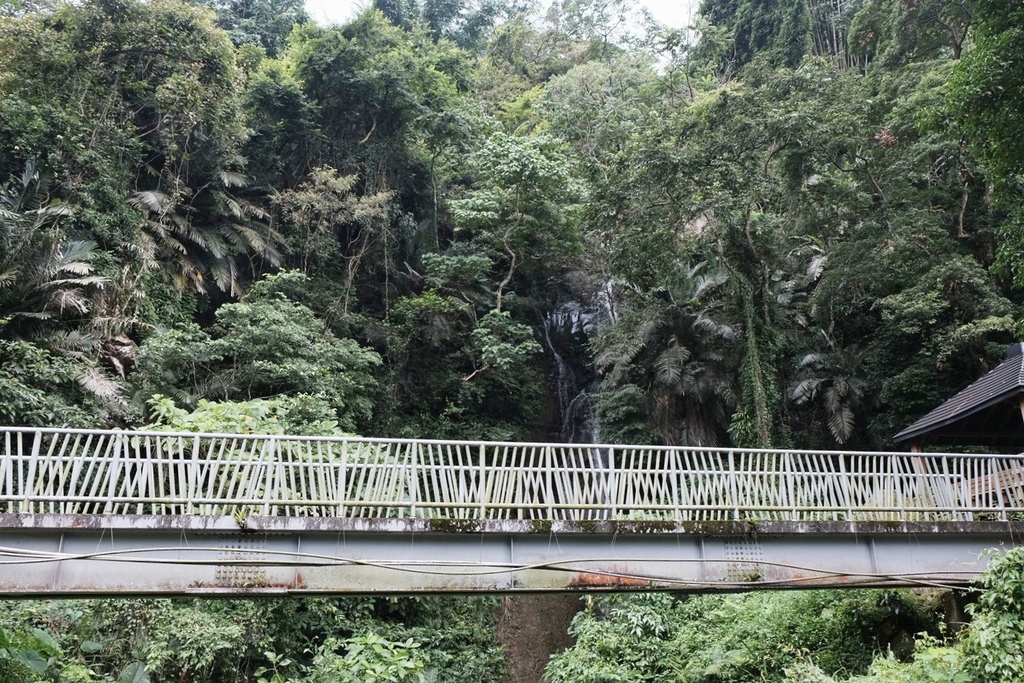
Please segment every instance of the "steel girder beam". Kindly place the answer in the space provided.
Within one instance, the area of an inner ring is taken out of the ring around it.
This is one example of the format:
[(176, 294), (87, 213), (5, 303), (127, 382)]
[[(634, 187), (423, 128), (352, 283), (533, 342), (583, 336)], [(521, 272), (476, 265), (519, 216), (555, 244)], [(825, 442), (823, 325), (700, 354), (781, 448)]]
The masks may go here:
[(20, 515), (0, 515), (0, 596), (210, 595), (464, 593), (660, 590), (691, 592), (867, 586), (965, 586), (985, 568), (988, 548), (1009, 548), (1021, 542), (1024, 522), (822, 522), (581, 522), (390, 519), (372, 520), (324, 518)]

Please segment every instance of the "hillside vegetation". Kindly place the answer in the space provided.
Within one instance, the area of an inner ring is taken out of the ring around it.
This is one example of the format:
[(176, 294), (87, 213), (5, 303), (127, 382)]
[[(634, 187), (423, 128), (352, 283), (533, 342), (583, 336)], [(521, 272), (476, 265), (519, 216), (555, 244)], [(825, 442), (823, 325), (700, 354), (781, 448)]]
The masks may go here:
[[(1024, 8), (1015, 0), (703, 0), (690, 30), (668, 29), (637, 13), (629, 0), (558, 0), (551, 4), (486, 0), (378, 0), (344, 26), (316, 26), (297, 0), (84, 0), (0, 0), (0, 424), (86, 427), (201, 426), (206, 429), (433, 438), (558, 440), (583, 406), (590, 436), (606, 443), (888, 449), (893, 434), (998, 363), (1007, 344), (1022, 338), (1024, 251)], [(505, 668), (494, 634), (495, 602), (404, 600), (280, 603), (263, 610), (246, 603), (138, 602), (11, 605), (0, 625), (0, 664), (26, 680), (224, 681), (501, 680)], [(958, 650), (927, 640), (914, 664), (872, 631), (921, 605), (888, 593), (787, 600), (768, 626), (758, 611), (773, 598), (595, 600), (573, 626), (580, 644), (550, 665), (550, 681), (749, 680), (1021, 680), (1013, 660), (992, 653), (993, 616)], [(804, 631), (794, 611), (826, 620), (827, 646), (798, 638), (729, 651), (705, 667), (712, 645)], [(729, 621), (749, 629), (707, 644), (701, 630)], [(183, 639), (180, 624), (201, 624), (202, 641)], [(912, 623), (939, 638), (929, 616)]]

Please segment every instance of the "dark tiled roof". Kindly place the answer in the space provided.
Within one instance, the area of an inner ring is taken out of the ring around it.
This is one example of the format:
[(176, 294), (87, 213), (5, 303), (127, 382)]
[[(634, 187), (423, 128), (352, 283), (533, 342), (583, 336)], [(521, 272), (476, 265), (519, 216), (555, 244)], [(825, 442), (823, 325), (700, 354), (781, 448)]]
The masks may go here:
[(1024, 390), (1024, 354), (1019, 353), (1022, 347), (1018, 347), (1017, 352), (991, 371), (897, 434), (893, 439), (897, 443), (910, 440), (922, 436), (963, 419), (1007, 400)]

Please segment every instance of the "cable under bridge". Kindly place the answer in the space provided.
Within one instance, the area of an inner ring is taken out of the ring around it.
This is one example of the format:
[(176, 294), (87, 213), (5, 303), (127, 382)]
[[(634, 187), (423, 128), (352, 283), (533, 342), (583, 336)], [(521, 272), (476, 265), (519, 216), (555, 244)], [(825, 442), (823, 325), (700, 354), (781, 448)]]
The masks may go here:
[(868, 586), (965, 586), (985, 568), (988, 549), (1014, 547), (1024, 532), (1024, 458), (1018, 455), (843, 452), (211, 434), (0, 427), (0, 596), (340, 594), (640, 590), (702, 591)]

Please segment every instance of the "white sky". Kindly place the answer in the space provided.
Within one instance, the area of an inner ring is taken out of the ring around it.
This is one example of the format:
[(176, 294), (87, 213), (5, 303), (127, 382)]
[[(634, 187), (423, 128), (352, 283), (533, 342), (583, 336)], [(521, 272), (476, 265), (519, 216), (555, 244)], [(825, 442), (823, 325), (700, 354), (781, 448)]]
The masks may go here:
[[(371, 0), (306, 0), (306, 10), (317, 23), (323, 24), (342, 23), (356, 14), (358, 10), (370, 4)], [(699, 0), (647, 0), (641, 4), (646, 5), (657, 20), (673, 28), (683, 28), (688, 23), (691, 12), (691, 4), (695, 9)]]

